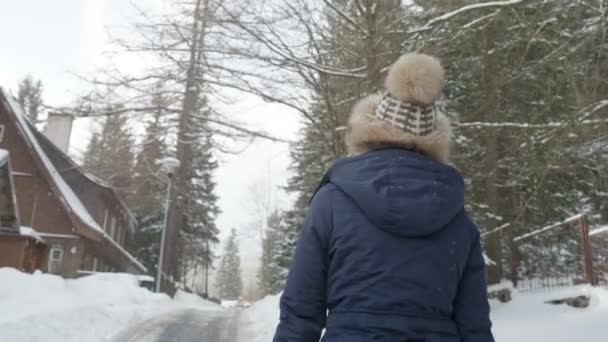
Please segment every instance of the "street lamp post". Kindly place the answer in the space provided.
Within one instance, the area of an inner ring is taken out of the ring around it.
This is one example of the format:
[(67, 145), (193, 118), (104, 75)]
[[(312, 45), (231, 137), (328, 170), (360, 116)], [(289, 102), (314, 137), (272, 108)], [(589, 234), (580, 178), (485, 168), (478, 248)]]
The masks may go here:
[(155, 287), (156, 292), (160, 292), (162, 279), (164, 255), (165, 249), (165, 242), (166, 238), (168, 221), (170, 205), (172, 185), (173, 185), (173, 177), (176, 169), (180, 166), (180, 162), (175, 158), (169, 157), (163, 159), (159, 162), (162, 166), (163, 171), (166, 173), (168, 181), (167, 182), (167, 195), (165, 203), (164, 223), (163, 223), (160, 246), (160, 252), (158, 261), (156, 282)]

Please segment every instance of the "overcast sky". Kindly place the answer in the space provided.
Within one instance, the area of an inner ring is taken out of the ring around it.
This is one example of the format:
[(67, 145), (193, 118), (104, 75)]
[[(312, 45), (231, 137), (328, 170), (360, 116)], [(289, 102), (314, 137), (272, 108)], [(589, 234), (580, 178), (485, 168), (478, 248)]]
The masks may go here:
[[(68, 104), (88, 87), (73, 74), (91, 74), (103, 60), (103, 52), (107, 46), (107, 28), (123, 25), (134, 15), (128, 0), (2, 0), (0, 4), (0, 86), (14, 92), (19, 79), (28, 74), (42, 80), (44, 87), (44, 98), (47, 103), (56, 106)], [(288, 161), (288, 145), (257, 140), (238, 156), (222, 155), (220, 167), (216, 177), (222, 212), (218, 224), (224, 237), (229, 228), (235, 227), (242, 232), (241, 244), (246, 278), (251, 279), (257, 266), (259, 249), (258, 234), (250, 228), (250, 223), (257, 218), (257, 205), (250, 191), (253, 183), (258, 188), (271, 193), (266, 195), (272, 205), (283, 207), (289, 204), (288, 196), (276, 189), (286, 183)], [(262, 129), (277, 136), (293, 139), (297, 131), (299, 119), (296, 114), (279, 105), (269, 104), (251, 96), (244, 96), (241, 101), (224, 109), (230, 117), (246, 122), (251, 128)], [(75, 124), (70, 151), (72, 155), (81, 153), (90, 135), (91, 123), (81, 119)], [(162, 7), (163, 0), (140, 0), (144, 5)], [(135, 63), (129, 67), (138, 68)]]

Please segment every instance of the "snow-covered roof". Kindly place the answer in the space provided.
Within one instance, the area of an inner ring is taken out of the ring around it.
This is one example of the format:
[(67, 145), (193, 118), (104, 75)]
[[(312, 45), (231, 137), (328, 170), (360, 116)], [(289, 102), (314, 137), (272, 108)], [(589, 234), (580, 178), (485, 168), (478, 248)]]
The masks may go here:
[(123, 254), (126, 257), (143, 272), (147, 272), (147, 268), (142, 264), (134, 257), (127, 251), (109, 236), (108, 235), (104, 233), (104, 239)]
[(19, 104), (10, 96), (4, 96), (7, 101), (16, 118), (18, 128), (25, 136), (41, 160), (61, 194), (62, 200), (68, 209), (73, 213), (85, 224), (99, 233), (103, 233), (102, 229), (91, 216), (82, 203), (75, 194), (62, 177), (43, 150), (31, 129), (26, 120), (28, 120), (22, 110)]
[(132, 263), (138, 267), (144, 273), (147, 269), (127, 251), (106, 234), (93, 218), (69, 185), (68, 185), (42, 148), (20, 106), (12, 97), (8, 95), (0, 88), (0, 97), (6, 99), (7, 105), (13, 113), (16, 120), (16, 125), (30, 145), (43, 164), (52, 181), (59, 192), (58, 196), (68, 211), (78, 218), (83, 224), (93, 230), (116, 249)]
[(128, 227), (132, 234), (133, 233), (137, 224), (137, 219), (133, 213), (124, 201), (118, 194), (113, 186), (107, 182), (87, 172), (82, 172), (86, 177), (93, 182), (98, 184), (101, 186), (106, 188), (113, 193), (117, 200), (121, 205), (125, 211), (131, 222)]
[(36, 240), (41, 242), (45, 242), (44, 241), (37, 231), (30, 227), (22, 226), (20, 228), (20, 234), (23, 236), (27, 236), (31, 237)]
[[(115, 199), (121, 206), (129, 221), (128, 228), (131, 233), (134, 233), (137, 220), (124, 201), (120, 197), (113, 186), (109, 183), (87, 172), (62, 151), (42, 133), (33, 129), (30, 123), (30, 128), (37, 138), (40, 145), (50, 158), (52, 160), (54, 155), (58, 157), (63, 161), (70, 165), (70, 170), (75, 170), (89, 181), (98, 186), (112, 193)], [(68, 179), (64, 179), (69, 185), (69, 177)]]

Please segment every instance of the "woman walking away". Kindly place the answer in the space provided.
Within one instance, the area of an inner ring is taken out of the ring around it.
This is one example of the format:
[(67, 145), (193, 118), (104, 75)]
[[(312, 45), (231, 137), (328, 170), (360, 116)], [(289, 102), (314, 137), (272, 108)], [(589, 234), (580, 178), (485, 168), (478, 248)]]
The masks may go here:
[(464, 183), (457, 171), (448, 164), (451, 133), (449, 120), (436, 110), (434, 103), (440, 95), (443, 81), (443, 69), (435, 57), (419, 54), (403, 55), (391, 68), (385, 82), (386, 92), (383, 96), (370, 96), (355, 105), (350, 118), (346, 144), (353, 157), (337, 161), (326, 174), (312, 201), (300, 233), (285, 290), (282, 296), (280, 320), (274, 342), (317, 342), (325, 327), (324, 342), (414, 342), (493, 342), (484, 274), (484, 265), (478, 232), (464, 210)]

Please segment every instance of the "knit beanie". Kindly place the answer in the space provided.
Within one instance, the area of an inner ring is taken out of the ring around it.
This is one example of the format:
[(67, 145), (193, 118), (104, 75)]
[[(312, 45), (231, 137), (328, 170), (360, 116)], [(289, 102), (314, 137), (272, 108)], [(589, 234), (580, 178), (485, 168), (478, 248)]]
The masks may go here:
[(393, 64), (389, 71), (385, 85), (386, 91), (375, 111), (376, 117), (410, 134), (417, 136), (429, 135), (435, 129), (437, 113), (434, 102), (440, 96), (443, 79), (443, 70), (438, 60), (430, 56), (422, 54), (406, 54)]
[(442, 66), (436, 58), (424, 54), (410, 53), (402, 56), (390, 67), (385, 83), (385, 92), (381, 95), (372, 95), (365, 98), (355, 105), (349, 120), (346, 141), (347, 148), (351, 154), (360, 154), (368, 151), (379, 145), (384, 145), (402, 147), (419, 151), (441, 162), (448, 162), (452, 134), (449, 120), (436, 108), (435, 101), (441, 96), (444, 73)]

